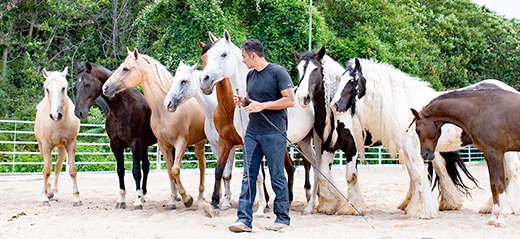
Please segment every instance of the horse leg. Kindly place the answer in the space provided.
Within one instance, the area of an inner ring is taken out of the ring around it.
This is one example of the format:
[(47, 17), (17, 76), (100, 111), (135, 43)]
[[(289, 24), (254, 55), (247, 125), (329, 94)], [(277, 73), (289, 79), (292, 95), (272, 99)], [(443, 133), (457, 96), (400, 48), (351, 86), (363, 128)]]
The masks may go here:
[[(329, 182), (324, 178), (320, 176), (319, 181), (320, 192), (319, 195), (319, 203), (317, 207), (317, 212), (322, 213), (329, 215), (336, 213), (339, 207), (341, 202), (338, 198), (340, 197), (339, 193), (333, 188), (332, 188)], [(320, 166), (320, 170), (327, 179), (336, 185), (331, 177), (331, 173), (330, 166), (333, 162), (335, 153), (333, 152), (324, 151), (322, 155), (322, 160)]]
[(265, 169), (263, 165), (263, 160), (260, 164), (260, 168), (261, 172), (258, 176), (257, 179), (257, 186), (258, 200), (259, 200), (258, 204), (258, 208), (256, 212), (255, 211), (254, 216), (259, 217), (264, 217), (267, 206), (267, 204), (269, 200), (269, 195), (267, 194), (267, 190), (265, 184)]
[(460, 210), (462, 207), (462, 200), (461, 195), (450, 177), (446, 168), (446, 163), (445, 159), (441, 156), (439, 152), (435, 152), (435, 157), (433, 163), (434, 169), (439, 178), (439, 184), (440, 198), (439, 205), (438, 209), (442, 211), (443, 210)]
[(220, 201), (220, 191), (221, 183), (223, 175), (224, 167), (226, 166), (228, 157), (229, 157), (230, 151), (234, 146), (227, 140), (225, 138), (219, 137), (219, 155), (217, 160), (217, 164), (215, 170), (215, 179), (214, 188), (212, 196), (212, 200), (211, 204), (213, 208), (212, 214), (219, 215), (219, 207), (218, 205)]
[(171, 195), (170, 193), (171, 198), (166, 205), (166, 210), (171, 210), (176, 208), (175, 203), (175, 201), (177, 197), (177, 189), (175, 179), (173, 175), (172, 169), (173, 167), (173, 156), (175, 153), (176, 149), (168, 146), (162, 142), (158, 142), (158, 147), (166, 161), (168, 174), (170, 181)]
[(232, 176), (232, 171), (235, 165), (235, 155), (236, 147), (233, 147), (230, 152), (224, 170), (223, 176), (224, 188), (224, 192), (225, 190), (223, 201), (221, 205), (221, 210), (226, 210), (230, 208), (231, 206), (231, 196), (230, 183)]
[(504, 154), (505, 174), (507, 187), (506, 190), (507, 199), (511, 207), (512, 212), (517, 215), (520, 214), (520, 182), (519, 178), (520, 172), (520, 167), (519, 152), (507, 152)]
[(488, 223), (490, 225), (494, 225), (497, 227), (506, 227), (505, 218), (510, 214), (510, 207), (507, 201), (507, 197), (505, 193), (506, 186), (504, 166), (504, 154), (500, 152), (495, 151), (494, 149), (489, 148), (484, 154), (487, 162), (492, 194), (493, 198), (493, 211)]
[(143, 199), (142, 197), (143, 202), (147, 202), (146, 201), (144, 197), (147, 193), (147, 182), (149, 171), (150, 166), (150, 162), (148, 158), (148, 147), (143, 147), (141, 150), (141, 154), (142, 154), (141, 158), (143, 175), (142, 184), (141, 189), (142, 187), (143, 195)]
[(141, 150), (142, 150), (141, 146), (140, 141), (134, 141), (131, 145), (132, 155), (133, 161), (132, 172), (136, 187), (136, 198), (134, 202), (134, 210), (141, 210), (143, 207), (143, 199), (144, 195), (143, 192), (140, 187), (142, 174), (141, 175), (140, 159), (142, 154)]
[(116, 168), (118, 176), (120, 189), (119, 196), (118, 200), (117, 200), (115, 208), (118, 209), (125, 209), (126, 207), (126, 202), (125, 198), (126, 194), (124, 178), (125, 174), (124, 161), (124, 149), (119, 148), (118, 146), (111, 142), (110, 146), (111, 146), (112, 151), (116, 159)]
[(204, 197), (205, 185), (204, 187), (205, 179), (206, 162), (205, 151), (205, 145), (206, 141), (201, 142), (195, 145), (195, 155), (198, 160), (198, 164), (200, 172), (200, 181), (198, 191), (199, 189), (199, 194), (197, 199), (201, 201), (204, 201)]
[(284, 166), (287, 173), (288, 180), (289, 198), (289, 200), (290, 204), (293, 200), (293, 190), (294, 178), (294, 174), (295, 170), (294, 163), (291, 158), (287, 150), (286, 149), (285, 156)]
[(424, 161), (417, 147), (418, 146), (415, 138), (410, 134), (404, 134), (402, 140), (402, 153), (404, 157), (404, 161), (410, 178), (410, 185), (411, 195), (410, 200), (405, 209), (405, 211), (408, 216), (422, 219), (429, 219), (437, 216), (438, 212), (437, 202), (434, 198), (430, 189), (430, 186), (424, 165)]
[(57, 201), (59, 200), (58, 193), (59, 192), (58, 187), (59, 176), (62, 168), (62, 164), (67, 155), (67, 153), (66, 148), (62, 146), (63, 147), (58, 147), (58, 159), (55, 166), (55, 180), (52, 192), (49, 196), (48, 194), (50, 200)]
[[(353, 161), (347, 162), (346, 178), (348, 185), (348, 195), (347, 197), (350, 202), (346, 201), (347, 200), (343, 201), (338, 211), (338, 214), (343, 215), (359, 215), (359, 213), (364, 215), (367, 211), (367, 206), (357, 180), (358, 179), (357, 162), (357, 157), (353, 157)], [(354, 205), (353, 208), (350, 204)]]
[[(313, 150), (310, 142), (310, 138), (305, 138), (307, 139), (298, 143), (302, 149), (303, 153), (306, 155), (308, 160), (313, 160), (314, 165), (320, 165), (322, 160), (321, 159), (321, 144), (322, 142), (313, 129), (313, 136), (314, 140), (315, 150)], [(314, 212), (314, 208), (316, 203), (316, 199), (318, 191), (319, 180), (320, 176), (316, 167), (314, 167), (314, 185), (311, 189), (310, 198), (305, 209), (303, 210), (302, 214), (305, 215), (311, 214)], [(311, 155), (311, 157), (308, 156)]]
[(188, 194), (182, 183), (180, 176), (180, 167), (182, 159), (186, 150), (187, 145), (185, 141), (180, 139), (176, 140), (178, 141), (175, 146), (176, 151), (173, 163), (173, 167), (172, 172), (176, 182), (179, 193), (181, 195), (182, 201), (187, 208), (191, 207), (193, 203), (193, 199), (191, 195)]
[(83, 204), (79, 197), (79, 192), (77, 184), (77, 169), (75, 163), (75, 157), (77, 142), (75, 138), (68, 146), (67, 144), (67, 155), (69, 166), (69, 174), (72, 180), (73, 184), (73, 197), (74, 197), (73, 201), (73, 205), (74, 207), (78, 206), (82, 206)]
[(50, 206), (49, 198), (52, 198), (53, 196), (50, 183), (49, 182), (49, 178), (52, 171), (52, 154), (51, 156), (52, 148), (51, 149), (50, 146), (45, 143), (40, 143), (39, 141), (39, 149), (42, 156), (44, 160), (44, 167), (42, 171), (43, 175), (43, 191), (41, 201), (41, 205), (44, 206)]

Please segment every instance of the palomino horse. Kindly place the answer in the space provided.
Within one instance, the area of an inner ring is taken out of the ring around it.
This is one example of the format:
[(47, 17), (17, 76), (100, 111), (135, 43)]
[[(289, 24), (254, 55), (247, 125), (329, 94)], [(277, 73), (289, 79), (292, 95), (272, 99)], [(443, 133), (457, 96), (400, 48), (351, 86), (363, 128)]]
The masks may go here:
[[(241, 50), (231, 42), (231, 37), (226, 30), (222, 39), (218, 39), (209, 33), (211, 41), (208, 45), (198, 43), (203, 49), (202, 58), (204, 69), (201, 78), (201, 88), (203, 93), (208, 94), (212, 92), (214, 87), (216, 88), (218, 101), (219, 101), (214, 117), (216, 127), (220, 134), (219, 143), (224, 149), (219, 149), (219, 162), (223, 166), (217, 165), (217, 169), (224, 167), (226, 157), (225, 153), (233, 146), (242, 144), (242, 139), (245, 129), (241, 126), (246, 126), (249, 120), (246, 114), (239, 110), (233, 102), (234, 89), (238, 89), (238, 94), (244, 95), (246, 86), (246, 76), (248, 71), (242, 61)], [(312, 128), (313, 110), (303, 110), (300, 108), (292, 108), (288, 110), (288, 138), (293, 142), (297, 142), (307, 156), (314, 156), (310, 141), (309, 133)], [(216, 172), (216, 178), (215, 187), (212, 199), (212, 205), (217, 208), (220, 196), (219, 192), (221, 173)], [(263, 197), (260, 197), (259, 207), (255, 215), (262, 215), (266, 204)], [(264, 188), (259, 185), (258, 189), (261, 196)], [(262, 182), (262, 174), (259, 174), (258, 183)], [(288, 160), (286, 155), (286, 170)]]
[(434, 99), (419, 112), (412, 109), (416, 126), (415, 130), (420, 140), (422, 158), (426, 160), (432, 159), (441, 133), (441, 127), (447, 123), (456, 125), (463, 129), (471, 138), (474, 144), (479, 150), (483, 151), (488, 167), (492, 196), (494, 204), (492, 214), (488, 223), (502, 228), (506, 225), (505, 218), (511, 213), (505, 193), (506, 185), (504, 163), (504, 153), (508, 151), (520, 151), (520, 94), (515, 93), (495, 87), (486, 88), (482, 87), (473, 87), (447, 93)]
[[(338, 90), (333, 100), (333, 109), (342, 113), (351, 108), (362, 118), (365, 129), (369, 129), (376, 139), (381, 139), (384, 146), (392, 146), (395, 152), (397, 146), (395, 142), (402, 142), (401, 151), (416, 157), (420, 157), (417, 139), (414, 132), (406, 133), (407, 120), (411, 121), (412, 116), (407, 109), (416, 104), (418, 108), (426, 105), (429, 101), (442, 93), (434, 91), (427, 83), (411, 77), (389, 65), (362, 59), (351, 59), (343, 76)], [(468, 190), (462, 182), (457, 180), (458, 174), (456, 170), (446, 172), (449, 164), (441, 157), (440, 153), (436, 153), (433, 163), (435, 170), (440, 177), (440, 197), (439, 210), (458, 210), (462, 208), (462, 197), (453, 183), (465, 190)], [(471, 139), (459, 128), (451, 124), (447, 124), (442, 127), (443, 132), (436, 152), (445, 152), (456, 151), (471, 143)], [(518, 153), (510, 152), (505, 155), (509, 166), (508, 175), (508, 196), (514, 199), (520, 196), (518, 174), (513, 169), (514, 165), (519, 163)], [(408, 215), (418, 215), (417, 207), (407, 205), (413, 195), (409, 190), (407, 197), (399, 207), (405, 209)], [(506, 90), (516, 92), (515, 90), (501, 82), (494, 80), (486, 80), (475, 84), (492, 84)], [(515, 199), (512, 208), (516, 213), (520, 212), (520, 200)], [(413, 159), (416, 166), (410, 165), (412, 169), (419, 169), (419, 165), (423, 165), (423, 159)], [(484, 212), (490, 212), (492, 205), (490, 201), (479, 211)], [(464, 164), (458, 163), (468, 178), (474, 181), (472, 176), (467, 171)], [(416, 178), (409, 169), (411, 179)], [(452, 180), (445, 175), (449, 174)], [(404, 142), (411, 144), (406, 146)], [(402, 137), (407, 139), (402, 141)]]
[[(77, 172), (75, 164), (75, 157), (77, 141), (76, 138), (79, 132), (80, 126), (80, 120), (74, 116), (74, 106), (67, 94), (68, 83), (65, 77), (67, 74), (67, 66), (62, 72), (47, 72), (44, 68), (42, 73), (46, 80), (44, 81), (45, 96), (41, 102), (37, 105), (37, 109), (34, 132), (38, 143), (39, 150), (44, 159), (43, 178), (43, 193), (41, 201), (43, 206), (50, 206), (49, 199), (57, 200), (58, 188), (58, 179), (62, 168), (62, 164), (66, 155), (70, 164), (69, 171), (73, 184), (73, 206), (82, 206), (76, 180)], [(52, 159), (51, 154), (54, 147), (58, 147), (58, 158), (55, 168), (55, 180), (53, 190), (49, 181), (49, 177), (52, 171)]]
[[(367, 209), (357, 179), (357, 168), (356, 164), (357, 156), (357, 152), (356, 145), (362, 146), (360, 152), (364, 152), (363, 145), (363, 137), (361, 128), (358, 119), (348, 114), (338, 114), (333, 112), (329, 106), (331, 97), (335, 93), (336, 87), (339, 83), (339, 77), (344, 71), (343, 67), (324, 54), (326, 48), (322, 47), (319, 52), (308, 52), (300, 54), (294, 50), (295, 57), (298, 64), (299, 80), (299, 85), (296, 94), (296, 96), (302, 107), (309, 107), (312, 103), (315, 113), (314, 128), (319, 138), (314, 141), (316, 153), (322, 155), (319, 167), (327, 178), (332, 179), (329, 166), (333, 161), (336, 150), (340, 149), (345, 153), (347, 161), (347, 171), (348, 195), (349, 203), (345, 200), (337, 200), (340, 196), (329, 184), (325, 179), (320, 177), (320, 188), (319, 203), (317, 207), (317, 212), (328, 214), (350, 214), (365, 213)], [(359, 212), (350, 206), (351, 202)]]
[[(178, 190), (186, 207), (190, 207), (193, 202), (193, 198), (187, 194), (180, 177), (180, 164), (186, 150), (187, 145), (195, 145), (195, 155), (199, 161), (200, 177), (199, 192), (198, 199), (202, 201), (204, 190), (205, 164), (204, 145), (206, 140), (206, 136), (204, 132), (204, 114), (196, 100), (189, 100), (178, 108), (174, 114), (167, 111), (163, 104), (164, 99), (170, 86), (169, 81), (172, 77), (165, 67), (157, 61), (149, 56), (138, 53), (137, 48), (132, 52), (128, 51), (128, 56), (109, 79), (103, 84), (103, 94), (109, 97), (114, 97), (116, 93), (139, 85), (142, 89), (146, 99), (151, 109), (151, 127), (155, 136), (157, 137), (159, 149), (164, 156), (166, 161), (171, 188), (171, 199), (169, 203), (169, 208), (174, 207), (174, 201), (177, 196), (176, 183), (178, 186)], [(174, 150), (175, 158), (171, 151)]]
[[(146, 101), (144, 96), (136, 89), (129, 89), (116, 94), (113, 98), (109, 98), (101, 94), (103, 85), (112, 74), (112, 72), (105, 68), (92, 63), (87, 62), (83, 64), (77, 61), (75, 62), (77, 79), (75, 85), (77, 92), (75, 103), (75, 115), (82, 120), (86, 120), (88, 116), (88, 111), (98, 97), (102, 96), (109, 109), (105, 124), (105, 128), (110, 139), (110, 147), (116, 159), (116, 163), (120, 189), (119, 196), (116, 204), (116, 208), (126, 208), (126, 202), (125, 197), (126, 193), (124, 179), (125, 172), (124, 163), (124, 153), (125, 149), (130, 147), (132, 151), (133, 161), (133, 167), (132, 171), (136, 186), (137, 195), (134, 205), (134, 209), (142, 209), (147, 191), (147, 181), (150, 163), (148, 159), (148, 146), (155, 144), (157, 140), (150, 126), (150, 122), (151, 110)], [(142, 160), (142, 173), (140, 165)]]

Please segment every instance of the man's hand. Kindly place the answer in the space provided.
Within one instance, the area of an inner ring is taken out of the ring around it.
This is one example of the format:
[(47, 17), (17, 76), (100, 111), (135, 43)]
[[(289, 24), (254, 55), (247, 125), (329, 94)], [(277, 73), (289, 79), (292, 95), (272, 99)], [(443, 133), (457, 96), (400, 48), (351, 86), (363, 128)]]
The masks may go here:
[(244, 111), (250, 113), (254, 113), (259, 112), (265, 109), (265, 104), (257, 101), (251, 100), (249, 101), (251, 102), (248, 106), (244, 107)]

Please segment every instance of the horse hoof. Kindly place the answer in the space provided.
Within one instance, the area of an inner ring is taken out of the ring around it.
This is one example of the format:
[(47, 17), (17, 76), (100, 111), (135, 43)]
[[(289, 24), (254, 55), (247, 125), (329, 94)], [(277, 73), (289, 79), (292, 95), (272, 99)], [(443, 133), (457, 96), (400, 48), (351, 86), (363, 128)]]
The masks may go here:
[(216, 217), (219, 216), (219, 211), (221, 211), (217, 208), (213, 208), (211, 211), (211, 214)]
[(46, 198), (52, 199), (54, 197), (54, 193), (50, 193), (46, 195), (48, 197)]
[(302, 215), (307, 216), (307, 215), (311, 215), (312, 213), (312, 211), (303, 210)]
[(82, 201), (77, 201), (79, 202), (74, 202), (73, 207), (83, 206), (83, 205)]
[(50, 202), (48, 201), (43, 201), (41, 205), (41, 206), (45, 206), (50, 207)]
[(135, 207), (134, 205), (134, 210), (142, 210), (143, 209), (143, 205), (136, 205)]
[(497, 222), (496, 224), (495, 222), (495, 227), (499, 227), (502, 228), (506, 227), (506, 224), (504, 223)]
[(185, 207), (189, 208), (193, 205), (193, 201), (194, 201), (192, 197), (189, 195), (186, 196), (189, 197), (187, 201), (188, 202), (183, 203), (185, 204)]
[(124, 202), (117, 202), (115, 208), (118, 209), (126, 209), (126, 203)]
[(231, 208), (231, 206), (227, 204), (225, 206), (224, 204), (220, 206), (220, 209), (224, 211), (229, 210), (227, 209)]
[(166, 211), (176, 210), (174, 209), (176, 209), (176, 205), (174, 204), (169, 204), (165, 206)]

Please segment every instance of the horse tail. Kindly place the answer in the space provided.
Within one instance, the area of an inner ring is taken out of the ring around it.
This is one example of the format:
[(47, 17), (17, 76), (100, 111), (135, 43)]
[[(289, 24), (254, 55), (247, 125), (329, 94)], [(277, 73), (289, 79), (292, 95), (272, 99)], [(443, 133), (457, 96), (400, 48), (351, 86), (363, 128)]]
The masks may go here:
[[(440, 152), (441, 156), (445, 159), (446, 168), (448, 173), (450, 177), (454, 183), (459, 189), (462, 192), (468, 196), (472, 196), (469, 191), (470, 187), (466, 186), (463, 181), (457, 168), (457, 166), (462, 170), (468, 179), (474, 183), (476, 187), (480, 188), (478, 184), (478, 180), (474, 178), (468, 170), (465, 164), (458, 151), (454, 151), (452, 152)], [(438, 180), (436, 177), (436, 184)]]

